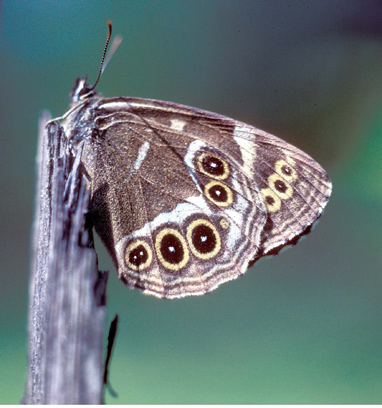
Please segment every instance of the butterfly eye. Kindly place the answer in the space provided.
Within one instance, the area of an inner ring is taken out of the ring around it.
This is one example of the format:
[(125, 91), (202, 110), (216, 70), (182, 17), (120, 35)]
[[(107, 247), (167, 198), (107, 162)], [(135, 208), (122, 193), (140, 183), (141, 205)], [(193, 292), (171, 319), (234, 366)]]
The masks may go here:
[(146, 268), (151, 265), (152, 259), (152, 252), (149, 246), (145, 241), (140, 240), (133, 243), (128, 246), (125, 251), (125, 258), (127, 266), (131, 269), (136, 270), (142, 270)]
[(177, 271), (184, 267), (187, 263), (189, 259), (189, 251), (185, 240), (181, 234), (177, 231), (173, 229), (167, 228), (159, 233), (156, 238), (155, 245), (157, 256), (161, 263), (164, 267), (173, 271)]
[(221, 247), (221, 242), (220, 237), (216, 229), (213, 224), (203, 219), (193, 221), (188, 227), (187, 230), (187, 237), (192, 253), (199, 258), (204, 259), (209, 259), (215, 256), (219, 251)]
[(222, 183), (216, 181), (212, 181), (205, 186), (205, 193), (208, 199), (218, 206), (226, 207), (232, 204), (233, 200), (233, 194), (230, 188), (226, 185)]
[(229, 168), (227, 163), (219, 158), (211, 154), (207, 153), (203, 153), (198, 159), (199, 168), (201, 172), (216, 179), (224, 180), (228, 177), (229, 173)]
[(278, 160), (275, 164), (275, 168), (277, 173), (281, 175), (286, 181), (291, 182), (295, 181), (297, 178), (297, 173), (294, 168), (289, 165), (285, 160)]

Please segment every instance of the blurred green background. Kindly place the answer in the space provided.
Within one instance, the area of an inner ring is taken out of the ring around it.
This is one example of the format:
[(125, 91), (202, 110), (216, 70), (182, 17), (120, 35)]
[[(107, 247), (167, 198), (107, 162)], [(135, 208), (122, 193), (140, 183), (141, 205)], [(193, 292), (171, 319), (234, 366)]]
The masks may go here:
[(173, 101), (221, 113), (246, 122), (277, 135), (312, 155), (330, 174), (335, 189), (323, 218), (310, 236), (290, 250), (256, 265), (244, 277), (226, 284), (207, 296), (170, 301), (147, 297), (120, 284), (107, 253), (100, 247), (100, 267), (111, 271), (108, 292), (108, 322), (119, 312), (120, 328), (111, 368), (111, 381), (120, 398), (105, 397), (108, 403), (382, 403), (382, 250), (382, 2), (369, 0), (211, 1), (58, 1), (2, 0), (1, 5), (0, 70), (0, 138), (1, 210), (0, 361), (0, 403), (19, 403), (23, 394), (27, 363), (27, 316), (30, 231), (34, 204), (34, 166), (39, 112), (46, 107), (57, 117), (68, 109), (68, 95), (77, 76), (87, 74), (94, 83), (107, 30), (106, 20), (112, 20), (114, 31), (125, 38), (104, 74), (97, 89), (105, 96), (138, 96)]

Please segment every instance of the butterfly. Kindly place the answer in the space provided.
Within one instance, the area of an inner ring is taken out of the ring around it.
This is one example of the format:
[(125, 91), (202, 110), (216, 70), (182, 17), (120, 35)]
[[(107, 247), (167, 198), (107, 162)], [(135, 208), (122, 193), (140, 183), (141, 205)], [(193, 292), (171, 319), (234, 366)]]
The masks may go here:
[(119, 277), (126, 285), (140, 289), (146, 294), (169, 299), (210, 292), (223, 283), (244, 274), (247, 269), (263, 256), (276, 254), (286, 246), (296, 244), (300, 237), (308, 233), (328, 202), (331, 191), (331, 181), (321, 166), (301, 150), (262, 130), (222, 115), (170, 102), (132, 97), (104, 98), (95, 92), (111, 33), (111, 23), (102, 61), (100, 73), (94, 86), (88, 85), (86, 76), (78, 78), (71, 94), (72, 107), (62, 118), (62, 126), (75, 155), (81, 145), (81, 161), (86, 173), (91, 193), (91, 212), (95, 228), (108, 250), (118, 270)]

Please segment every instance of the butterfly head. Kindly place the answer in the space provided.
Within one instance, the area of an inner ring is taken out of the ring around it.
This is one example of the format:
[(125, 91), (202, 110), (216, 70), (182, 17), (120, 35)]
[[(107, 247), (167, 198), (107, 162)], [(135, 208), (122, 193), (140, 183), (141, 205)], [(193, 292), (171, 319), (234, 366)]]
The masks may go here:
[(96, 93), (94, 89), (94, 86), (89, 85), (87, 82), (87, 77), (80, 77), (78, 78), (77, 78), (74, 86), (70, 94), (71, 102), (75, 103), (79, 101), (87, 99), (95, 95)]

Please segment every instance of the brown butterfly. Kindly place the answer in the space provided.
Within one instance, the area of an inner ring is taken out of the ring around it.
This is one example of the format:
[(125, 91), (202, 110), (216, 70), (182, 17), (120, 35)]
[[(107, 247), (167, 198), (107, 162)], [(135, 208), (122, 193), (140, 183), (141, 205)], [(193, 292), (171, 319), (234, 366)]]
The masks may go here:
[[(88, 175), (91, 192), (91, 209), (96, 230), (104, 242), (116, 265), (120, 279), (129, 286), (138, 288), (147, 294), (170, 299), (210, 292), (222, 283), (234, 279), (243, 274), (257, 260), (266, 255), (277, 254), (283, 247), (296, 243), (301, 236), (310, 232), (313, 224), (321, 215), (331, 193), (331, 182), (323, 168), (304, 152), (274, 136), (254, 127), (224, 116), (194, 108), (164, 101), (127, 97), (102, 98), (95, 90), (100, 74), (94, 86), (89, 86), (84, 78), (78, 78), (71, 94), (72, 107), (61, 120), (66, 135), (75, 153), (82, 145), (81, 160)], [(111, 24), (105, 50), (111, 34)]]

